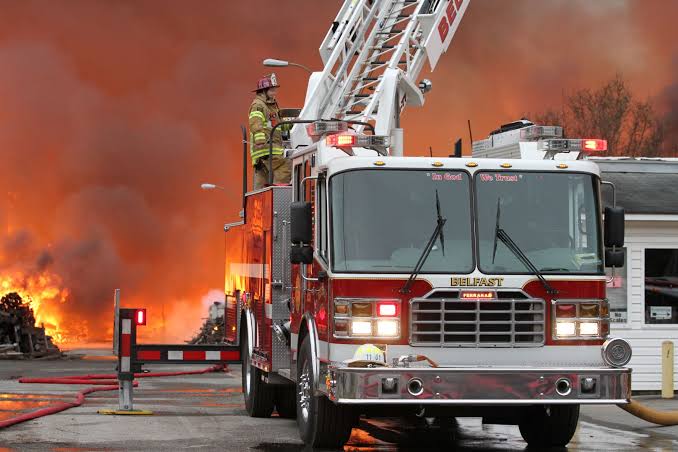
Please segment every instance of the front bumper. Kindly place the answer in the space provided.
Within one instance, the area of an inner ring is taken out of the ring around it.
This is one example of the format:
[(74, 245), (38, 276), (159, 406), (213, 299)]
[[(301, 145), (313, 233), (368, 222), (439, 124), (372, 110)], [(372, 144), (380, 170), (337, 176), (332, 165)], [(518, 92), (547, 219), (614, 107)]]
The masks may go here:
[[(415, 367), (405, 368), (401, 367), (355, 368), (329, 366), (325, 388), (331, 399), (340, 404), (406, 404), (429, 405), (515, 405), (538, 404), (624, 404), (629, 402), (631, 394), (631, 368), (519, 368), (487, 367), (441, 367), (435, 368)], [(407, 388), (414, 378), (421, 381), (421, 394), (414, 394)], [(582, 386), (582, 380), (592, 377), (595, 381), (594, 389), (586, 391)], [(389, 378), (395, 379), (395, 389), (390, 384)], [(569, 391), (562, 391), (567, 386), (562, 380), (569, 382)]]

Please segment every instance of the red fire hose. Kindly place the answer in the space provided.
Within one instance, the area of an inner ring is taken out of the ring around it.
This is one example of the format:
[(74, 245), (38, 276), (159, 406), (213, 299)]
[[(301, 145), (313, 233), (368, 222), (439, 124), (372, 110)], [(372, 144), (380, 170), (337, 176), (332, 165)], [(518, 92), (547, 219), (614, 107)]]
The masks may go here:
[[(80, 391), (76, 394), (76, 399), (72, 402), (61, 402), (57, 404), (15, 417), (0, 421), (0, 429), (26, 421), (53, 414), (75, 407), (82, 405), (86, 395), (94, 392), (105, 391), (118, 390), (117, 374), (87, 374), (89, 375), (55, 377), (53, 378), (21, 378), (17, 381), (21, 383), (62, 384), (87, 384), (96, 386), (87, 388)], [(171, 376), (203, 374), (224, 370), (225, 366), (217, 365), (200, 370), (193, 371), (173, 372), (137, 373), (134, 374), (135, 378), (166, 377)], [(134, 387), (138, 387), (138, 382), (133, 382)]]

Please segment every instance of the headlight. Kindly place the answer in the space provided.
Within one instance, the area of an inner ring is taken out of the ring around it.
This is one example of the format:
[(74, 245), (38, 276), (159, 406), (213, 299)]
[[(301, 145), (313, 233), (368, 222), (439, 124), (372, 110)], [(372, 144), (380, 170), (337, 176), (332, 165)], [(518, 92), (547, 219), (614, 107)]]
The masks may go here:
[(401, 300), (395, 299), (336, 298), (334, 302), (333, 314), (334, 336), (338, 338), (365, 338), (369, 337), (382, 338), (400, 338), (401, 330), (400, 326), (401, 320)]
[(599, 326), (597, 322), (581, 322), (579, 325), (579, 334), (582, 336), (599, 336)]
[(372, 321), (354, 320), (351, 323), (351, 334), (355, 336), (372, 336)]
[(377, 320), (377, 336), (382, 337), (397, 337), (399, 334), (399, 321), (393, 320)]
[(556, 327), (556, 334), (558, 337), (575, 336), (576, 332), (576, 323), (572, 321), (568, 321), (564, 322), (560, 321), (562, 322), (557, 322)]
[(553, 339), (558, 340), (594, 340), (606, 338), (609, 333), (609, 307), (606, 300), (554, 300), (553, 308), (551, 312), (553, 325)]

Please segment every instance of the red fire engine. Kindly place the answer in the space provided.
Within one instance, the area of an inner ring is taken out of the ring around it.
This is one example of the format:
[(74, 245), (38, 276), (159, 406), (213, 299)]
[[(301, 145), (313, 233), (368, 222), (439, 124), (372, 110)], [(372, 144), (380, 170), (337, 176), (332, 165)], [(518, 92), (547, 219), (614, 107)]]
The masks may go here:
[(293, 164), (293, 183), (244, 193), (242, 221), (225, 226), (226, 315), (228, 343), (241, 346), (245, 405), (250, 416), (296, 417), (302, 439), (311, 446), (336, 446), (345, 442), (361, 414), (385, 413), (441, 418), (479, 416), (487, 423), (517, 424), (530, 446), (567, 445), (576, 428), (580, 404), (624, 404), (630, 398), (630, 346), (621, 339), (609, 338), (609, 310), (605, 295), (605, 266), (619, 265), (623, 240), (623, 209), (602, 207), (600, 170), (584, 154), (605, 148), (604, 140), (565, 139), (560, 128), (520, 121), (503, 126), (475, 145), (473, 158), (402, 157), (401, 111), (406, 105), (420, 106), (432, 83), (415, 81), (427, 57), (432, 69), (449, 45), (470, 0), (346, 0), (320, 48), (325, 69), (310, 76), (305, 104), (293, 125), (286, 151)]

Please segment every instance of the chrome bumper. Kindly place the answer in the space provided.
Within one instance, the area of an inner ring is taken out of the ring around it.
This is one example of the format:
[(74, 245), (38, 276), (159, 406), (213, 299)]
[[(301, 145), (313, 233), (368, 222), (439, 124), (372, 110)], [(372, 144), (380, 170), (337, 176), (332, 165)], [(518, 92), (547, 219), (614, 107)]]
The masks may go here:
[[(325, 388), (331, 400), (343, 404), (401, 404), (434, 405), (514, 405), (537, 404), (628, 404), (631, 394), (631, 368), (512, 368), (486, 367), (459, 368), (455, 367), (423, 368), (416, 367), (406, 368), (399, 367), (387, 368), (354, 368), (329, 366)], [(408, 389), (408, 384), (414, 379), (421, 380), (422, 392), (416, 396)], [(582, 387), (582, 381), (587, 378), (593, 378), (595, 382), (594, 390), (585, 391)], [(395, 387), (388, 390), (389, 378), (395, 379)], [(562, 391), (566, 386), (563, 380), (569, 381), (570, 391)]]

